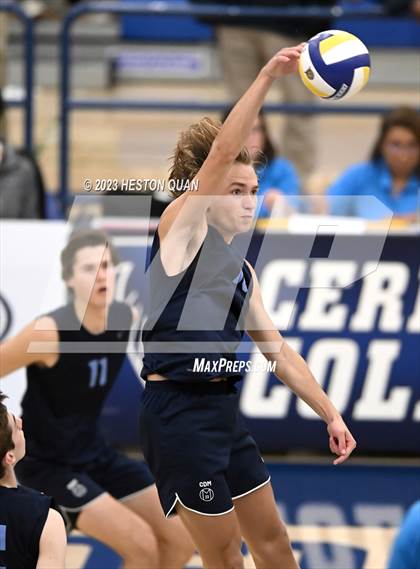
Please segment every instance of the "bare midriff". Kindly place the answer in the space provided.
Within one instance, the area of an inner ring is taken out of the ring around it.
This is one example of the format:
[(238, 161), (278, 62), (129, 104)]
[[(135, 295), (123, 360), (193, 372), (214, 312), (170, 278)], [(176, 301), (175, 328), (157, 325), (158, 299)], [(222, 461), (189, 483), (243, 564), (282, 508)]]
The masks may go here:
[[(147, 376), (147, 380), (150, 381), (169, 381), (169, 378), (166, 378), (166, 377), (156, 373), (152, 373)], [(226, 381), (228, 378), (224, 376), (213, 378), (209, 381), (213, 382)]]

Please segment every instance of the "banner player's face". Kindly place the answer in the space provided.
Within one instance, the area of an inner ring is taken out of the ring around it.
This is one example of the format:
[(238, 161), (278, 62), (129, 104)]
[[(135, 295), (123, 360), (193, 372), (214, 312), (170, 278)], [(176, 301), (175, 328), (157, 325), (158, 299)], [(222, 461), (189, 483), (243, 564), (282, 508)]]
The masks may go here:
[(115, 289), (115, 266), (113, 265), (109, 248), (102, 245), (84, 247), (76, 252), (73, 268), (73, 276), (66, 282), (72, 288), (76, 299), (82, 302), (89, 303), (90, 306), (101, 307), (107, 306), (113, 301)]
[(225, 191), (221, 196), (213, 198), (211, 206), (207, 215), (208, 222), (218, 228), (224, 233), (238, 234), (250, 230), (253, 224), (257, 203), (258, 181), (254, 168), (250, 165), (246, 165), (239, 163), (235, 163), (232, 167), (227, 176), (225, 182)]

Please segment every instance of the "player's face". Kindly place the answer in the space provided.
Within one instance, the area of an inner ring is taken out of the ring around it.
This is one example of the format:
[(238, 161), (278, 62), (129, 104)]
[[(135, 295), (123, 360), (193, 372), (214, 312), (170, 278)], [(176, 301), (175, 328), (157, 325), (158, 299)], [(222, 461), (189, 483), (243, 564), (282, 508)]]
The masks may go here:
[(79, 249), (76, 253), (73, 268), (73, 276), (66, 282), (74, 291), (75, 298), (83, 302), (92, 306), (103, 307), (108, 306), (113, 300), (115, 288), (115, 268), (112, 262), (111, 255), (109, 248), (102, 245), (90, 246)]
[(264, 132), (262, 124), (260, 117), (257, 117), (254, 122), (251, 132), (247, 140), (246, 145), (248, 149), (251, 153), (254, 156), (263, 151), (265, 139)]
[(213, 199), (212, 204), (207, 215), (208, 222), (220, 230), (222, 234), (236, 234), (245, 232), (251, 229), (257, 204), (258, 180), (254, 168), (250, 165), (235, 163), (226, 178), (225, 185), (225, 191), (222, 195)]
[(384, 139), (382, 149), (384, 159), (390, 168), (394, 175), (405, 176), (409, 176), (416, 167), (419, 161), (419, 146), (413, 133), (409, 130), (403, 127), (394, 126), (390, 129)]
[(12, 432), (12, 438), (15, 448), (10, 452), (14, 455), (16, 463), (24, 457), (25, 453), (25, 439), (23, 431), (23, 427), (21, 418), (15, 416), (9, 412), (8, 415), (9, 422), (9, 426)]

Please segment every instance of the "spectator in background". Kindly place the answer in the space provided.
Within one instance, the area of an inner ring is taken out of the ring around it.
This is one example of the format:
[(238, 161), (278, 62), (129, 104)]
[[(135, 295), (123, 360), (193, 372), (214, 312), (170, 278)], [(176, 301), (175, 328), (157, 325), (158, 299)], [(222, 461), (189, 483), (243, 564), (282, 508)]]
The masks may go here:
[[(280, 216), (285, 216), (301, 208), (300, 198), (298, 195), (300, 191), (300, 181), (292, 163), (282, 156), (277, 155), (269, 134), (263, 110), (258, 116), (253, 125), (251, 133), (246, 144), (256, 162), (261, 162), (261, 166), (257, 168), (259, 183), (259, 195), (265, 197), (259, 209), (259, 217)], [(223, 123), (231, 111), (232, 107), (225, 111), (222, 119)]]
[[(25, 219), (44, 218), (44, 188), (41, 174), (35, 161), (31, 155), (23, 151), (17, 151), (9, 144), (5, 140), (0, 138), (0, 218)], [(0, 96), (0, 123), (4, 113), (4, 106)]]
[(369, 161), (352, 166), (345, 171), (330, 187), (327, 192), (330, 213), (334, 215), (357, 216), (369, 219), (378, 219), (386, 217), (384, 207), (376, 200), (367, 199), (368, 196), (374, 196), (395, 214), (393, 215), (410, 221), (415, 221), (417, 212), (420, 181), (420, 115), (414, 109), (401, 107), (384, 116), (378, 137), (376, 141)]
[[(290, 19), (256, 18), (240, 19), (212, 16), (201, 20), (214, 24), (224, 70), (225, 80), (228, 86), (231, 98), (235, 100), (239, 98), (255, 78), (263, 63), (283, 47), (305, 41), (320, 31), (331, 28), (331, 20), (314, 18), (308, 19)], [(286, 116), (283, 135), (285, 157), (295, 165), (304, 185), (313, 171), (316, 161), (316, 148), (314, 115), (301, 115), (291, 114)], [(315, 98), (303, 84), (299, 76), (295, 74), (282, 77), (278, 82), (284, 102), (289, 103), (314, 104)], [(267, 7), (305, 7), (309, 3), (304, 1), (286, 2), (282, 0), (262, 0), (251, 2), (247, 0), (221, 1), (216, 4), (243, 6), (255, 5), (260, 8)], [(317, 0), (314, 4), (324, 7), (334, 6), (337, 2), (333, 0)], [(191, 0), (195, 4), (213, 4), (215, 0)]]
[(413, 504), (406, 514), (398, 534), (394, 542), (389, 561), (388, 569), (415, 569), (419, 567), (420, 557), (420, 500)]

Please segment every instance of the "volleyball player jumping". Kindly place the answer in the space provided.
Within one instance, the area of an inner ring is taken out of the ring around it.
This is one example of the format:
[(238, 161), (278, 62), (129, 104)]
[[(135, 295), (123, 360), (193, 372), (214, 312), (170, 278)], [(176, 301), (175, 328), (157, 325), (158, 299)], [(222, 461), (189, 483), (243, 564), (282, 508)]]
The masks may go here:
[[(147, 381), (141, 404), (140, 431), (142, 449), (156, 481), (161, 503), (167, 517), (178, 512), (201, 554), (206, 569), (238, 569), (244, 567), (240, 550), (241, 536), (245, 539), (258, 569), (296, 568), (286, 529), (279, 517), (267, 469), (252, 438), (244, 426), (238, 408), (238, 395), (234, 383), (242, 377), (235, 367), (234, 347), (239, 345), (245, 328), (267, 359), (276, 365), (276, 376), (311, 407), (326, 423), (331, 451), (338, 455), (333, 464), (341, 464), (355, 448), (355, 441), (337, 410), (314, 378), (303, 359), (283, 339), (265, 310), (255, 270), (234, 248), (233, 237), (251, 229), (256, 208), (258, 183), (251, 156), (244, 145), (272, 83), (284, 74), (295, 73), (303, 45), (280, 50), (264, 67), (222, 125), (205, 118), (181, 134), (175, 153), (170, 178), (198, 183), (197, 191), (181, 193), (163, 213), (153, 241), (149, 265), (150, 301), (142, 336), (145, 354), (142, 375)], [(197, 354), (205, 365), (197, 366)]]

